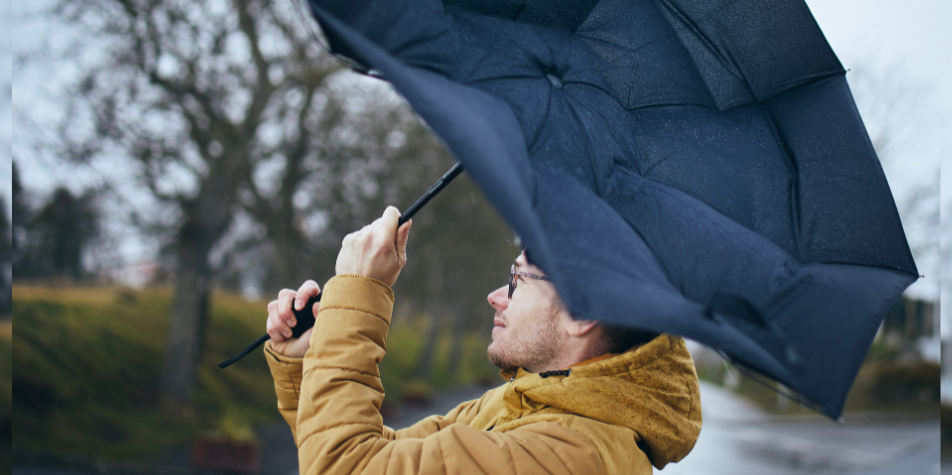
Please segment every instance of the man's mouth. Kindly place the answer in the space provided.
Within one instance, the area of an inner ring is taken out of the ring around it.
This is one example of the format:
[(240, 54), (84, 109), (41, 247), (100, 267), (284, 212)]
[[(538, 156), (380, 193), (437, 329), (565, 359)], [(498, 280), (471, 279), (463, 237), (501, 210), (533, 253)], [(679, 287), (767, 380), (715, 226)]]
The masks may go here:
[(505, 328), (505, 325), (502, 320), (498, 318), (494, 318), (493, 324), (494, 322), (494, 328), (499, 327)]

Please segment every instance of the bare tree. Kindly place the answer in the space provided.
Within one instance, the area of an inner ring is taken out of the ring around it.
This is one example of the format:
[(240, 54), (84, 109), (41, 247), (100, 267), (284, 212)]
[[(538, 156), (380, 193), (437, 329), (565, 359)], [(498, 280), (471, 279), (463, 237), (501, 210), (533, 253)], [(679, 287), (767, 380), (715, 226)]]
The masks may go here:
[(6, 200), (0, 196), (0, 234), (0, 317), (10, 317), (12, 312), (12, 259), (11, 224), (7, 217), (6, 206)]
[(28, 200), (20, 179), (17, 165), (15, 161), (12, 164), (12, 202), (11, 235), (12, 265), (16, 267), (20, 257), (20, 251), (23, 245), (29, 223), (32, 219), (32, 212), (27, 202)]
[[(133, 217), (144, 228), (167, 236), (174, 259), (174, 301), (161, 385), (169, 401), (189, 400), (203, 344), (212, 282), (225, 269), (233, 286), (245, 274), (266, 268), (261, 287), (268, 290), (297, 285), (306, 278), (329, 278), (342, 236), (377, 218), (386, 205), (408, 206), (453, 163), (451, 155), (384, 83), (348, 88), (339, 85), (354, 81), (331, 56), (324, 54), (291, 4), (265, 0), (201, 1), (115, 0), (63, 0), (54, 11), (58, 17), (93, 34), (92, 39), (103, 46), (100, 60), (81, 64), (82, 75), (69, 92), (66, 117), (59, 129), (63, 154), (76, 163), (131, 161), (137, 165), (139, 183), (170, 213), (144, 209)], [(485, 293), (504, 282), (507, 264), (518, 251), (507, 244), (509, 229), (471, 183), (463, 178), (416, 217), (410, 252), (415, 255), (397, 289), (407, 311), (428, 309), (434, 333), (444, 321), (451, 321), (454, 338), (489, 318), (467, 318), (488, 313)], [(423, 376), (429, 373), (432, 347), (421, 361)], [(255, 258), (264, 266), (250, 266)]]
[(308, 153), (306, 137), (319, 121), (320, 107), (314, 100), (339, 67), (300, 27), (293, 4), (258, 0), (211, 1), (109, 0), (60, 1), (52, 12), (59, 18), (90, 33), (95, 41), (105, 49), (100, 60), (81, 65), (81, 77), (70, 92), (66, 118), (60, 127), (64, 153), (75, 162), (135, 160), (141, 185), (176, 216), (170, 223), (153, 219), (154, 212), (137, 214), (138, 223), (153, 229), (168, 229), (174, 246), (174, 302), (161, 384), (168, 401), (189, 401), (196, 379), (196, 367), (203, 350), (213, 272), (208, 257), (233, 224), (242, 192), (249, 189), (255, 175), (276, 161), (293, 161)]

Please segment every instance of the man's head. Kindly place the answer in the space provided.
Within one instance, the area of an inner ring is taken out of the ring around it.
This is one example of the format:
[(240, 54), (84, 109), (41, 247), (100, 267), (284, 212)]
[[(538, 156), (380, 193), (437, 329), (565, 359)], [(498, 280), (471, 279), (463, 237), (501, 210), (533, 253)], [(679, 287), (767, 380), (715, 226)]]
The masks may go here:
[[(488, 296), (489, 303), (495, 309), (494, 326), (488, 353), (491, 363), (503, 369), (514, 369), (519, 367), (532, 372), (539, 372), (564, 369), (573, 364), (609, 352), (615, 353), (624, 351), (636, 344), (648, 341), (656, 335), (602, 325), (593, 320), (573, 320), (550, 281), (517, 275), (513, 279), (515, 289), (509, 299), (509, 286), (501, 287)], [(517, 272), (544, 277), (542, 270), (528, 262), (524, 251), (514, 262)]]

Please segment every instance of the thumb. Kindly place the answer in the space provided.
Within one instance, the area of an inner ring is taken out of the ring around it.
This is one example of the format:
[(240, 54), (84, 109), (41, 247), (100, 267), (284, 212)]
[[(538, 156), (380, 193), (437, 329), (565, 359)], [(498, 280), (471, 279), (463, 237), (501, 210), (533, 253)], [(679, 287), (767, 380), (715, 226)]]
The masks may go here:
[(396, 246), (398, 261), (403, 265), (407, 261), (406, 253), (406, 249), (408, 241), (410, 229), (412, 225), (412, 219), (406, 222), (398, 229), (396, 239)]

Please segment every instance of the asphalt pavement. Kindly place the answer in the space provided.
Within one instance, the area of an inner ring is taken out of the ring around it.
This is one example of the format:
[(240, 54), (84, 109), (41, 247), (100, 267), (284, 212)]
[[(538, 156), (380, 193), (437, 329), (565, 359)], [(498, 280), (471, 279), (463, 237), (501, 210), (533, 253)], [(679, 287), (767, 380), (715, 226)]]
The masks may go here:
[(818, 415), (777, 417), (768, 415), (755, 406), (721, 387), (701, 381), (701, 392), (704, 423), (702, 431), (693, 451), (682, 461), (655, 472), (667, 475), (692, 474), (719, 475), (755, 475), (844, 474), (855, 475), (940, 474), (940, 430), (938, 414), (934, 418), (912, 417), (907, 418), (875, 413), (846, 414), (842, 425)]

